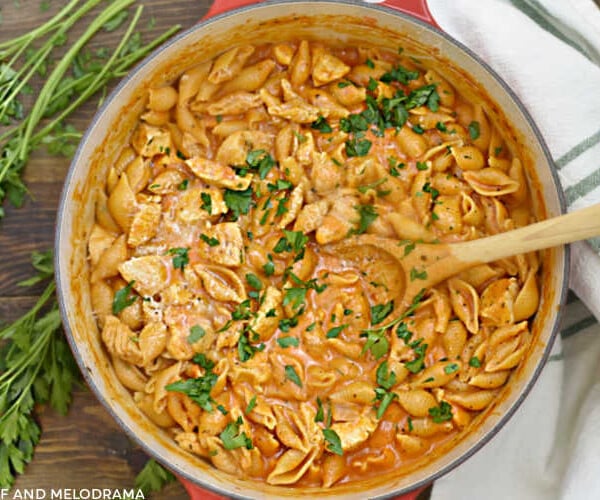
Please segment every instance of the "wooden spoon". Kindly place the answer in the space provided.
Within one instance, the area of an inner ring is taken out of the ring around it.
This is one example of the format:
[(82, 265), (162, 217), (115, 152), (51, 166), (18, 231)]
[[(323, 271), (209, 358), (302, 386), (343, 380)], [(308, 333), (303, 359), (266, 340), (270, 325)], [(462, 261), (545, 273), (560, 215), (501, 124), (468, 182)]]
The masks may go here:
[(521, 228), (474, 240), (447, 244), (417, 243), (408, 245), (404, 242), (369, 234), (354, 236), (329, 246), (329, 251), (334, 254), (353, 261), (368, 276), (370, 281), (377, 281), (384, 285), (390, 295), (397, 298), (396, 304), (405, 310), (422, 290), (432, 287), (448, 278), (474, 266), (529, 252), (543, 249), (600, 235), (600, 203), (578, 211), (532, 224)]

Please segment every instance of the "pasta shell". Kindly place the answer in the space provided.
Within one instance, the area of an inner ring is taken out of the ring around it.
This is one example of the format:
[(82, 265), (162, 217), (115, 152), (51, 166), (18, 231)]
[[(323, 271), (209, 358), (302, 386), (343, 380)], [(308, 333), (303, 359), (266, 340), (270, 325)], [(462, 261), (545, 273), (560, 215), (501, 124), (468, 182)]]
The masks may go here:
[(115, 371), (115, 373), (120, 382), (127, 388), (134, 391), (144, 391), (147, 382), (147, 378), (140, 369), (136, 366), (123, 360), (116, 356), (112, 356), (111, 361)]
[(495, 389), (503, 386), (506, 382), (510, 374), (510, 371), (507, 370), (503, 371), (497, 371), (489, 373), (484, 372), (478, 373), (471, 377), (468, 383), (473, 386), (483, 389)]
[(294, 449), (290, 449), (283, 454), (277, 462), (273, 470), (267, 477), (267, 483), (274, 485), (283, 485), (296, 483), (306, 472), (317, 456), (318, 450), (314, 449), (309, 452), (304, 452)]
[(497, 391), (493, 390), (482, 390), (478, 391), (454, 393), (446, 391), (444, 394), (444, 399), (448, 401), (459, 405), (467, 410), (476, 411), (480, 411), (487, 407), (497, 396)]
[(199, 277), (206, 291), (213, 299), (221, 301), (239, 303), (245, 300), (247, 296), (244, 284), (238, 275), (233, 271), (227, 268), (220, 266), (198, 264), (192, 267)]
[(143, 365), (143, 358), (138, 343), (138, 339), (134, 332), (117, 318), (114, 316), (110, 315), (105, 318), (104, 328), (102, 330), (102, 339), (108, 351), (114, 356), (134, 365)]
[(453, 310), (456, 315), (464, 324), (469, 332), (476, 333), (479, 328), (479, 322), (478, 318), (479, 312), (479, 296), (473, 287), (466, 282), (457, 278), (453, 278), (448, 280), (449, 295)]
[(463, 352), (467, 339), (467, 331), (461, 321), (449, 321), (446, 331), (443, 334), (443, 343), (446, 355), (449, 359), (456, 359)]
[(150, 203), (148, 204), (141, 204), (132, 221), (130, 231), (128, 237), (128, 245), (132, 247), (136, 247), (145, 243), (156, 235), (161, 218), (161, 205), (156, 203)]
[(139, 344), (145, 366), (149, 364), (153, 361), (162, 353), (165, 348), (167, 340), (167, 328), (162, 322), (152, 322), (146, 324), (139, 335)]
[(417, 390), (399, 391), (394, 391), (398, 398), (398, 401), (403, 408), (411, 415), (417, 417), (427, 417), (429, 414), (429, 408), (437, 406), (437, 403), (433, 395), (428, 391), (421, 389), (415, 389)]
[(356, 381), (345, 386), (340, 390), (333, 393), (330, 396), (331, 401), (336, 402), (358, 403), (365, 404), (372, 403), (375, 397), (375, 388), (372, 384), (362, 381)]
[(464, 172), (463, 177), (474, 190), (483, 196), (501, 196), (516, 192), (519, 188), (519, 183), (500, 170), (491, 167), (487, 167), (480, 170), (470, 171)]
[(521, 321), (526, 319), (533, 315), (537, 310), (539, 305), (540, 297), (536, 274), (535, 270), (530, 270), (524, 283), (517, 295), (514, 302), (514, 321)]

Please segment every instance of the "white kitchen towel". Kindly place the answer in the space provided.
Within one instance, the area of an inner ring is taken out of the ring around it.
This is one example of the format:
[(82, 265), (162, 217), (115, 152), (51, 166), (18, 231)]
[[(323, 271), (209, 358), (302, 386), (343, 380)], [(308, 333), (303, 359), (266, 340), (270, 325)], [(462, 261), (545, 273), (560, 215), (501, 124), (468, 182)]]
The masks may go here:
[[(572, 245), (572, 272), (570, 286), (574, 292), (567, 306), (561, 332), (549, 361), (529, 396), (506, 426), (479, 452), (452, 472), (435, 482), (432, 493), (433, 500), (600, 500), (600, 324), (600, 239)], [(570, 210), (600, 202), (600, 8), (591, 0), (428, 0), (431, 12), (443, 30), (470, 48), (498, 72), (517, 94), (538, 124), (553, 156)]]

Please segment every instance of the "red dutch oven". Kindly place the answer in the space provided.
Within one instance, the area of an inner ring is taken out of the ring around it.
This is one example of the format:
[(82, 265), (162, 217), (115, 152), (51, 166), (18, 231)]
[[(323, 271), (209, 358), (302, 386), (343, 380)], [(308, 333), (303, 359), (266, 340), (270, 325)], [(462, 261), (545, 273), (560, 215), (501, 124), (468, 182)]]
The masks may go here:
[(494, 121), (508, 127), (527, 171), (535, 210), (540, 219), (564, 213), (564, 199), (549, 153), (538, 130), (518, 99), (498, 76), (470, 50), (440, 31), (424, 0), (386, 0), (377, 4), (348, 0), (285, 1), (216, 0), (203, 21), (166, 44), (150, 56), (121, 83), (106, 100), (83, 139), (71, 166), (60, 202), (56, 238), (56, 277), (63, 322), (73, 351), (87, 382), (100, 400), (125, 431), (156, 459), (176, 473), (193, 499), (254, 498), (264, 499), (309, 497), (345, 500), (375, 498), (415, 499), (424, 488), (475, 453), (504, 425), (526, 396), (548, 357), (557, 331), (561, 306), (564, 302), (568, 283), (568, 248), (562, 247), (544, 252), (540, 308), (532, 324), (533, 341), (528, 354), (515, 371), (496, 402), (483, 412), (469, 431), (458, 437), (443, 453), (429, 457), (407, 470), (400, 470), (359, 482), (337, 485), (327, 489), (278, 487), (233, 477), (179, 448), (169, 435), (150, 422), (135, 405), (129, 393), (118, 381), (102, 344), (91, 308), (86, 244), (94, 219), (94, 193), (101, 188), (111, 161), (137, 120), (145, 103), (145, 89), (174, 79), (187, 68), (238, 44), (280, 41), (302, 37), (355, 44), (371, 44), (393, 49), (401, 47), (408, 53), (427, 60), (461, 92), (485, 103), (486, 114)]

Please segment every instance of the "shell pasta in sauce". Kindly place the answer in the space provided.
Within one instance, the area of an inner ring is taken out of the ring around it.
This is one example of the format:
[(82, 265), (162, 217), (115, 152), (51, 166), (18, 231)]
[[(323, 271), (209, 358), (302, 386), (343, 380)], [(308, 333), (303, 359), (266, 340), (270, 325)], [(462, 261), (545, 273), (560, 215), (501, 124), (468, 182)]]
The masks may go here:
[[(533, 219), (525, 173), (504, 134), (488, 118), (482, 105), (467, 100), (435, 70), (399, 53), (368, 47), (342, 47), (301, 40), (288, 43), (236, 47), (188, 70), (171, 84), (149, 89), (146, 108), (128, 142), (110, 168), (96, 203), (96, 221), (88, 241), (92, 300), (103, 341), (117, 375), (143, 413), (187, 451), (200, 456), (225, 472), (274, 485), (327, 487), (407, 468), (466, 431), (475, 417), (492, 404), (529, 347), (531, 318), (539, 306), (539, 260), (534, 253), (475, 267), (418, 294), (408, 309), (400, 312), (391, 282), (398, 271), (393, 261), (368, 262), (378, 254), (358, 260), (332, 250), (336, 242), (366, 232), (397, 239), (408, 255), (417, 242), (453, 242), (480, 238), (530, 223)], [(423, 272), (413, 268), (410, 280), (424, 280)]]

